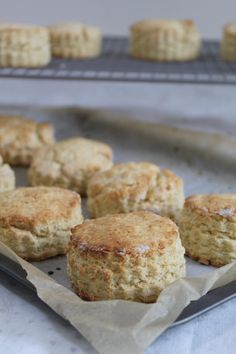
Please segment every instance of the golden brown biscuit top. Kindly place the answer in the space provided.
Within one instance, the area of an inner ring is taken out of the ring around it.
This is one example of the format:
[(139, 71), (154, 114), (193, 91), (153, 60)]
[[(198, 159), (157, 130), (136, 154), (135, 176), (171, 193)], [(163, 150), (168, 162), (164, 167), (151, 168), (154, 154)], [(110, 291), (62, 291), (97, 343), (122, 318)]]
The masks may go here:
[(152, 19), (148, 20), (138, 21), (131, 26), (131, 31), (136, 31), (134, 32), (142, 31), (140, 32), (147, 31), (164, 32), (181, 34), (185, 34), (185, 32), (190, 30), (191, 31), (196, 30), (195, 23), (191, 20), (183, 20), (163, 19)]
[(178, 227), (169, 219), (147, 211), (139, 211), (125, 214), (117, 214), (109, 215), (99, 218), (85, 221), (84, 224), (76, 226), (72, 231), (72, 237), (70, 247), (76, 247), (80, 253), (92, 252), (94, 256), (99, 255), (105, 255), (111, 252), (116, 255), (121, 257), (127, 254), (134, 256), (138, 256), (141, 254), (163, 253), (165, 249), (172, 245), (178, 236)]
[(109, 168), (111, 163), (112, 157), (112, 152), (111, 148), (107, 145), (101, 142), (84, 138), (72, 138), (65, 140), (61, 141), (51, 146), (46, 147), (40, 149), (33, 160), (33, 164), (44, 167), (48, 161), (54, 161), (59, 164), (64, 166), (64, 170), (68, 173), (72, 170), (73, 171), (77, 168), (83, 169), (84, 168), (89, 169), (89, 167), (93, 168), (94, 165), (107, 164), (109, 163)]
[[(48, 229), (50, 228), (50, 223), (61, 222), (66, 222), (65, 227), (66, 227), (68, 219), (74, 216), (75, 212), (81, 204), (80, 196), (75, 192), (64, 189), (53, 187), (23, 187), (25, 188), (20, 188), (7, 192), (0, 193), (0, 226), (4, 228), (10, 227), (37, 232), (39, 228), (41, 236), (47, 236)], [(45, 227), (45, 235), (42, 233)]]
[(22, 117), (16, 116), (0, 116), (0, 145), (7, 148), (8, 144), (13, 144), (14, 146), (22, 144), (22, 146), (30, 145), (35, 143), (35, 137), (39, 141), (43, 143), (54, 143), (54, 130), (52, 125), (48, 123), (39, 123), (32, 120), (26, 119)]
[(161, 170), (157, 165), (147, 162), (132, 162), (126, 163), (115, 164), (113, 167), (106, 171), (98, 173), (89, 180), (88, 189), (89, 196), (95, 197), (101, 193), (110, 193), (114, 194), (114, 197), (135, 197), (138, 195), (143, 195), (143, 198), (148, 197), (147, 192), (151, 193), (156, 190), (168, 189), (172, 185), (177, 185), (182, 184), (182, 179), (177, 176), (169, 170)]
[(236, 216), (236, 194), (207, 194), (203, 195), (194, 195), (187, 198), (185, 202), (185, 208), (191, 209), (200, 213), (209, 215), (214, 216), (219, 216), (223, 218), (231, 218)]

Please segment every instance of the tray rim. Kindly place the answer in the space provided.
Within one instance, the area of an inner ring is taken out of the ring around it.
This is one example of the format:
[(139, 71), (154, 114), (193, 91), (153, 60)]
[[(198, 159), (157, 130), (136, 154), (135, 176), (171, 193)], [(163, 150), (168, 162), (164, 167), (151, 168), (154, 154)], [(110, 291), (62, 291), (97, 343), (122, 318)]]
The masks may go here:
[[(228, 301), (235, 297), (236, 297), (236, 280), (229, 283), (224, 286), (214, 289), (209, 292), (205, 295), (199, 299), (190, 303), (182, 312), (175, 321), (171, 324), (170, 328), (186, 323), (215, 308)], [(36, 289), (32, 283), (26, 278), (27, 275), (24, 269), (20, 265), (19, 263), (15, 262), (1, 253), (0, 254), (0, 270), (9, 276), (13, 279), (20, 283), (33, 292), (37, 295)], [(223, 289), (224, 290), (232, 284), (234, 285), (235, 292), (231, 293), (227, 296), (213, 303), (209, 306), (205, 307), (199, 311), (192, 314), (193, 315), (187, 316), (183, 313), (188, 309), (196, 305), (201, 301), (204, 303), (204, 299), (208, 296), (209, 298), (209, 294), (213, 295), (219, 292)], [(18, 268), (16, 272), (9, 270), (8, 266), (9, 264), (16, 268)], [(39, 297), (37, 298), (42, 301)], [(180, 319), (184, 316), (184, 318)]]

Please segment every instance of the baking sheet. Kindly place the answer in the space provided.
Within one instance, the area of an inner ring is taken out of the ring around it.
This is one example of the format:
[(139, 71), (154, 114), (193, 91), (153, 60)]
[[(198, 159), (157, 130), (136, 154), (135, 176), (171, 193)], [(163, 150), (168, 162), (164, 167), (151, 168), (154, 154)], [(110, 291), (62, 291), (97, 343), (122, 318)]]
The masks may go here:
[[(2, 245), (0, 245), (0, 252), (11, 258), (25, 268), (29, 279), (36, 287), (39, 297), (47, 303), (57, 312), (67, 319), (102, 353), (126, 353), (139, 353), (169, 326), (178, 316), (186, 305), (192, 300), (196, 300), (212, 288), (224, 285), (236, 279), (236, 265), (232, 264), (215, 271), (212, 267), (204, 266), (187, 259), (187, 277), (174, 283), (163, 292), (155, 305), (140, 304), (118, 300), (95, 303), (84, 302), (70, 291), (70, 286), (66, 273), (66, 264), (65, 257), (59, 257), (41, 262), (34, 262), (32, 266), (15, 255)], [(51, 121), (55, 126), (58, 139), (80, 135), (91, 138), (99, 139), (111, 145), (114, 149), (115, 161), (141, 161), (146, 160), (156, 163), (162, 167), (168, 167), (185, 179), (185, 195), (202, 192), (232, 192), (236, 190), (235, 169), (236, 163), (236, 143), (234, 139), (223, 136), (198, 132), (186, 131), (158, 124), (147, 124), (123, 118), (117, 119), (108, 113), (74, 109), (55, 109), (17, 108), (15, 112), (28, 115), (38, 119)], [(27, 185), (26, 170), (22, 168), (16, 168), (18, 185)], [(198, 276), (198, 279), (189, 277)]]

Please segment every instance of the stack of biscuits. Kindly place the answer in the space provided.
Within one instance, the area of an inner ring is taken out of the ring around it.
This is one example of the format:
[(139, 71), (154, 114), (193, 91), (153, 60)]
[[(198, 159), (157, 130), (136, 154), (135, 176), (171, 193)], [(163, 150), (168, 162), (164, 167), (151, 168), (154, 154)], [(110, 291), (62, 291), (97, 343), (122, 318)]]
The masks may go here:
[[(111, 146), (99, 141), (78, 137), (55, 142), (53, 125), (15, 116), (0, 116), (0, 240), (26, 260), (39, 261), (67, 253), (68, 271), (73, 289), (83, 300), (95, 300), (122, 299), (148, 303), (156, 301), (161, 291), (174, 281), (185, 275), (185, 261), (184, 254), (201, 263), (218, 267), (236, 260), (236, 195), (194, 195), (184, 200), (183, 180), (168, 169), (162, 169), (151, 162), (130, 162), (114, 164)], [(16, 188), (14, 170), (8, 165), (29, 167), (28, 176), (31, 187)], [(82, 208), (82, 200), (80, 196), (87, 197), (87, 207), (91, 219), (83, 221)]]
[[(185, 275), (184, 249), (181, 243), (177, 224), (184, 201), (183, 180), (172, 172), (147, 162), (113, 164), (113, 153), (111, 147), (99, 141), (78, 137), (56, 142), (54, 136), (54, 127), (48, 123), (38, 123), (30, 119), (16, 116), (0, 116), (0, 152), (2, 156), (0, 171), (0, 239), (20, 256), (29, 261), (41, 261), (51, 257), (68, 253), (68, 270), (72, 285), (81, 298), (89, 300), (122, 299), (146, 302), (155, 302), (160, 293), (168, 284)], [(15, 173), (4, 161), (13, 166), (29, 167), (28, 176), (31, 187), (15, 188)], [(81, 195), (88, 198), (87, 204), (92, 219), (83, 222)]]

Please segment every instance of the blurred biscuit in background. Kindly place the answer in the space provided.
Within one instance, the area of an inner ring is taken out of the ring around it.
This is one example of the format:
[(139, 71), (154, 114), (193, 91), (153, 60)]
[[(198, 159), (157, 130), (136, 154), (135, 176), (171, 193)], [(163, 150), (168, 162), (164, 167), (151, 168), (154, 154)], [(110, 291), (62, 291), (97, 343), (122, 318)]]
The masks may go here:
[(39, 123), (35, 121), (21, 117), (17, 116), (12, 116), (2, 115), (0, 118), (0, 153), (2, 156), (4, 161), (12, 165), (18, 165), (27, 166), (30, 164), (32, 157), (37, 150), (41, 147), (46, 145), (50, 145), (54, 143), (54, 129), (52, 125), (48, 123)]
[(150, 210), (163, 216), (168, 216), (177, 222), (179, 218), (183, 205), (184, 201), (183, 180), (168, 169), (160, 169), (157, 165), (147, 162), (130, 162), (124, 163), (116, 164), (108, 170), (97, 174), (89, 180), (87, 192), (88, 196), (88, 209), (92, 217), (100, 217), (108, 214), (123, 213), (140, 210)]
[(50, 61), (51, 57), (50, 42), (49, 34), (47, 28), (39, 26), (28, 25), (6, 24), (0, 24), (0, 66), (7, 67), (39, 67), (47, 65)]
[(201, 41), (194, 22), (190, 20), (170, 20), (159, 19), (155, 20), (145, 20), (134, 23), (130, 29), (130, 52), (133, 57), (149, 60), (164, 61), (185, 61), (194, 59), (198, 57), (201, 45)]
[(52, 55), (58, 57), (71, 59), (80, 58), (90, 58), (95, 57), (99, 55), (101, 51), (102, 41), (102, 37), (100, 29), (96, 27), (85, 25), (81, 23), (77, 22), (71, 22), (67, 23), (61, 23), (48, 26), (49, 31), (50, 35)]
[(220, 50), (221, 50), (221, 55), (224, 60), (232, 61), (236, 61), (236, 23), (230, 23), (225, 25), (223, 33), (223, 37)]
[(30, 167), (28, 175), (30, 183), (34, 186), (40, 185), (51, 186), (56, 186), (74, 190), (84, 196), (86, 195), (88, 179), (98, 172), (106, 170), (112, 166), (112, 149), (107, 145), (99, 141), (82, 138), (72, 138), (58, 142), (52, 146), (47, 146), (42, 148), (35, 154)]

